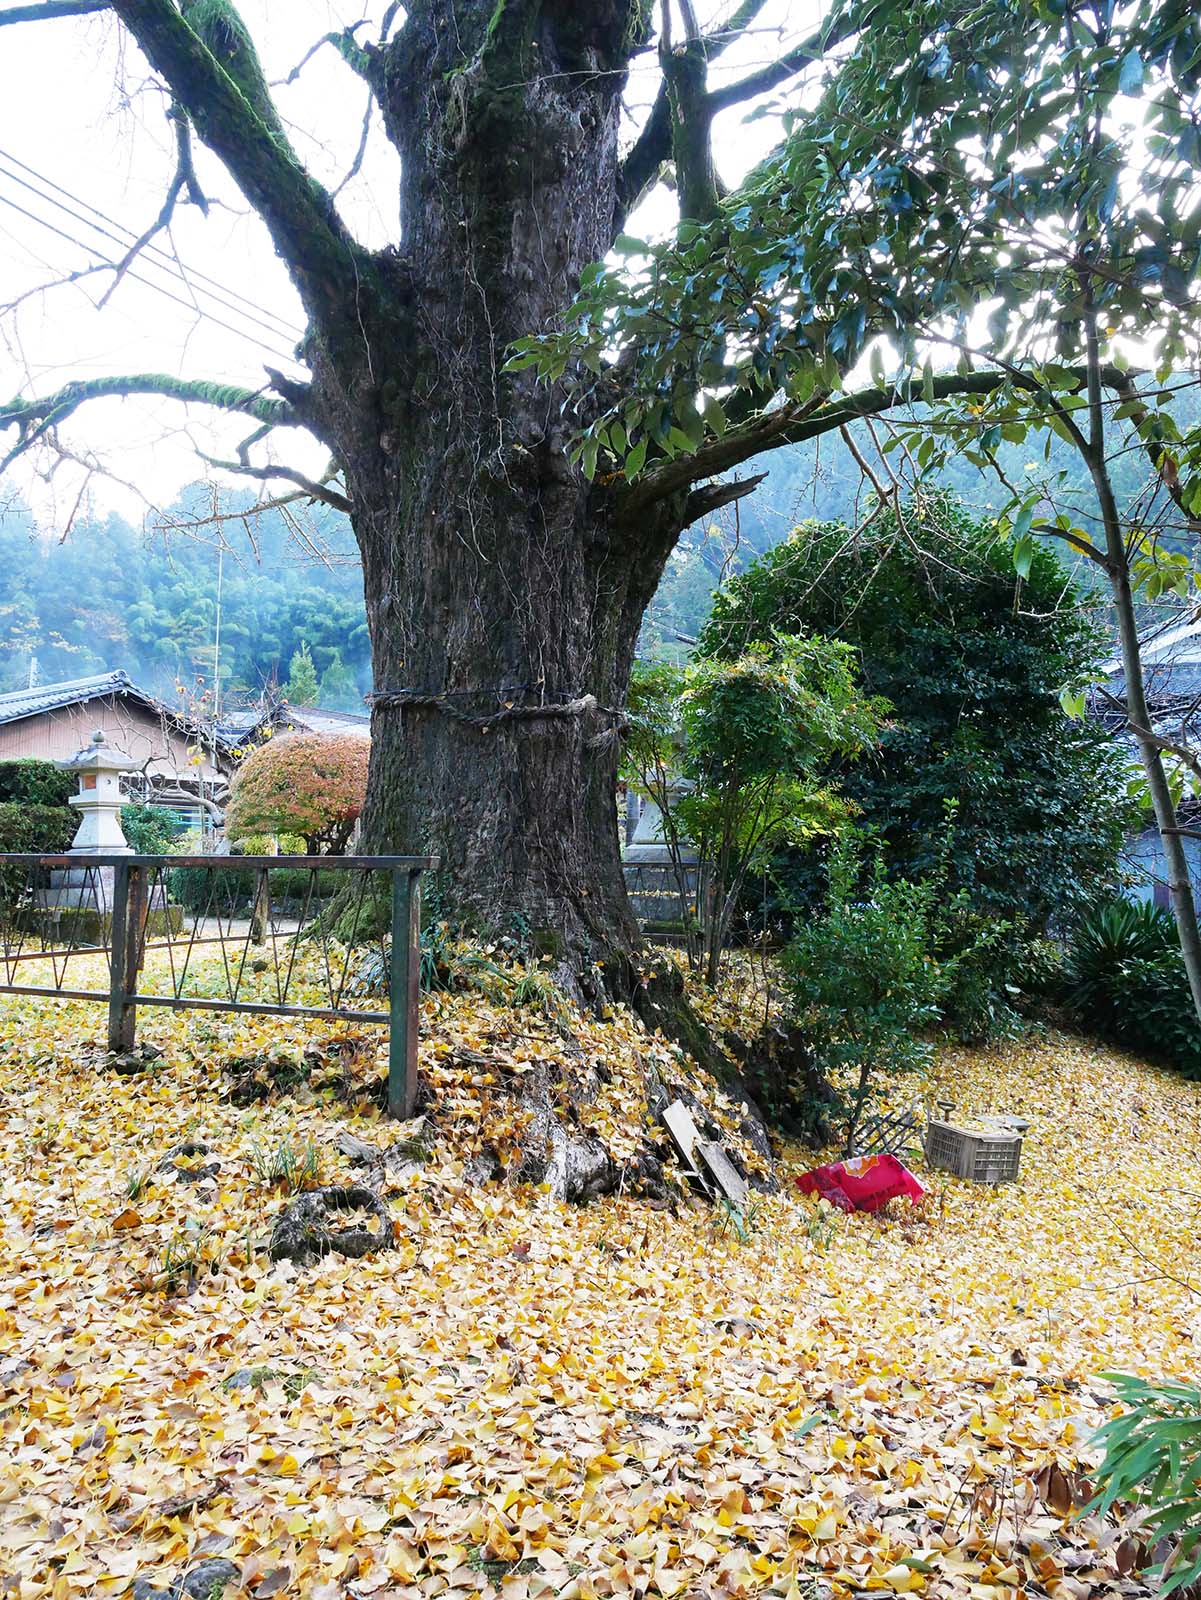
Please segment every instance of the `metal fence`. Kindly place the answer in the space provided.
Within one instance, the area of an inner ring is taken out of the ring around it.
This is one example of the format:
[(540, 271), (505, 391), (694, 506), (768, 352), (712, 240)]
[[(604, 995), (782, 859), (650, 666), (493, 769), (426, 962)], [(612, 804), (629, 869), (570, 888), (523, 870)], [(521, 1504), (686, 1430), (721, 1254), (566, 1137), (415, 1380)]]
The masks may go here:
[[(107, 1002), (109, 1050), (124, 1054), (133, 1050), (139, 1006), (379, 1023), (389, 1025), (388, 1111), (395, 1117), (413, 1116), (417, 1084), (420, 876), (435, 858), (398, 856), (317, 857), (0, 854), (0, 993)], [(388, 1010), (368, 1009), (371, 980), (388, 973)], [(95, 981), (96, 962), (107, 972), (102, 988)], [(218, 960), (196, 960), (199, 951)]]

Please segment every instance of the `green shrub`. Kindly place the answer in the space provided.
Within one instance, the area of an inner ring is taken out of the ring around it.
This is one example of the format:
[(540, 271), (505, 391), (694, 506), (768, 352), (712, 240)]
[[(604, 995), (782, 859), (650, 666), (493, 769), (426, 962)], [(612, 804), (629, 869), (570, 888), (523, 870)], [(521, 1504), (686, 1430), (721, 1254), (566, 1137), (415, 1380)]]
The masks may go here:
[[(78, 827), (79, 818), (67, 807), (9, 803), (0, 803), (0, 853), (62, 854), (68, 850)], [(0, 915), (11, 906), (22, 893), (28, 881), (28, 871), (21, 866), (0, 869)]]
[[(171, 900), (193, 914), (248, 915), (252, 906), (255, 890), (255, 876), (252, 869), (192, 867), (172, 868), (167, 875), (168, 892)], [(185, 855), (207, 855), (200, 834), (192, 832), (175, 841), (178, 853)]]
[(1101, 906), (1081, 923), (1073, 937), (1067, 959), (1068, 1003), (1088, 1029), (1165, 1061), (1191, 1078), (1201, 1078), (1201, 1036), (1171, 914), (1154, 905), (1117, 901)]
[[(1087, 681), (1111, 647), (1052, 550), (1040, 542), (1020, 585), (1014, 574), (1012, 545), (998, 538), (996, 524), (941, 494), (924, 494), (900, 510), (883, 511), (856, 531), (840, 524), (805, 524), (720, 590), (700, 638), (700, 654), (732, 659), (778, 631), (839, 639), (857, 651), (860, 691), (893, 705), (876, 751), (853, 763), (835, 760), (825, 773), (858, 810), (860, 825), (875, 832), (890, 876), (917, 882), (942, 873), (949, 893), (968, 891), (980, 909), (1035, 935), (1112, 888), (1124, 836), (1134, 822), (1121, 755), (1114, 741), (1090, 718), (1065, 718), (1059, 698), (1063, 686)], [(774, 880), (780, 897), (766, 908), (779, 921), (820, 898), (821, 868), (813, 852), (776, 852)], [(957, 801), (957, 823), (948, 842), (945, 820), (947, 800)], [(745, 910), (756, 919), (765, 896), (746, 896)]]
[(1201, 1033), (1185, 969), (1178, 951), (1174, 950), (1154, 959), (1132, 959), (1124, 963), (1112, 990), (1117, 1016), (1116, 1035), (1121, 1041), (1176, 1068), (1189, 1079), (1201, 1079)]
[(941, 1022), (960, 1042), (978, 1044), (994, 1038), (1012, 1037), (1021, 1025), (1014, 1003), (1024, 969), (1023, 952), (1030, 942), (1019, 937), (1011, 922), (979, 908), (968, 893), (962, 892), (945, 901), (936, 892), (928, 916), (929, 952), (941, 969), (945, 986), (940, 1005)]
[(0, 761), (0, 804), (12, 803), (45, 808), (66, 807), (68, 799), (78, 791), (78, 779), (76, 774), (64, 771), (51, 762), (34, 759)]
[(1152, 904), (1117, 900), (1102, 904), (1082, 920), (1072, 938), (1068, 962), (1069, 1000), (1077, 1011), (1109, 1026), (1117, 1026), (1116, 987), (1121, 983), (1123, 965), (1132, 960), (1157, 961), (1170, 954), (1176, 946), (1175, 925), (1169, 913)]
[(343, 874), (333, 871), (317, 871), (315, 881), (311, 869), (282, 867), (270, 872), (269, 879), (273, 903), (288, 900), (302, 903), (311, 896), (311, 907), (315, 910), (320, 903), (332, 898), (345, 883), (352, 881), (348, 874)]
[(18, 803), (0, 803), (0, 852), (59, 854), (68, 850), (79, 825), (78, 815), (67, 807)]
[(826, 912), (800, 927), (784, 955), (788, 997), (796, 1026), (811, 1046), (817, 1067), (828, 1075), (839, 1098), (847, 1151), (853, 1148), (860, 1119), (880, 1077), (920, 1069), (927, 1064), (932, 1048), (918, 1036), (936, 1023), (948, 979), (927, 949), (934, 886), (887, 881), (878, 866), (864, 899), (851, 901), (855, 864), (841, 851), (833, 863)]
[(127, 841), (136, 853), (149, 855), (164, 854), (170, 852), (178, 833), (178, 823), (175, 813), (165, 808), (141, 803), (123, 805), (121, 812), (121, 826)]
[(1119, 1504), (1132, 1504), (1139, 1510), (1139, 1538), (1173, 1539), (1176, 1548), (1159, 1570), (1160, 1594), (1167, 1595), (1201, 1580), (1201, 1388), (1185, 1383), (1151, 1384), (1133, 1375), (1107, 1374), (1126, 1410), (1101, 1428), (1092, 1441), (1105, 1452), (1095, 1476), (1097, 1495), (1086, 1511), (1103, 1515)]

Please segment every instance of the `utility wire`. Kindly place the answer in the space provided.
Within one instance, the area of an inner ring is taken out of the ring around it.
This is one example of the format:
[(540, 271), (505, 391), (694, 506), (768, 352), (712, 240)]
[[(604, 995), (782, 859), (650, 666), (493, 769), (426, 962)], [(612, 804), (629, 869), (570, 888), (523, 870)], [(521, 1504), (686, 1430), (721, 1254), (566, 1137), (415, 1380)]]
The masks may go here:
[[(44, 175), (7, 151), (0, 149), (0, 158), (34, 178), (37, 182), (63, 196), (74, 205), (90, 212), (124, 236), (115, 240), (123, 246), (136, 241), (137, 235), (124, 224)], [(295, 340), (301, 338), (303, 330), (219, 281), (198, 270), (189, 269), (189, 277), (208, 284), (277, 324), (288, 337)], [(161, 257), (169, 270), (177, 273), (182, 269), (176, 256), (150, 241), (145, 248), (146, 253)], [(86, 225), (104, 234), (105, 229), (87, 221)], [(17, 174), (9, 174), (18, 182), (22, 181)], [(53, 204), (60, 204), (49, 196), (44, 196)]]
[[(176, 294), (159, 282), (128, 268), (122, 275), (155, 290), (198, 316), (205, 317), (283, 360), (295, 360), (293, 351), (281, 348), (285, 336), (279, 330), (237, 306), (224, 302), (210, 290), (192, 284), (184, 273), (166, 273), (171, 282), (188, 291), (188, 299)], [(97, 245), (57, 226), (46, 218), (28, 210), (10, 197), (0, 193), (2, 202), (90, 254), (100, 266), (117, 270), (117, 264)], [(275, 343), (269, 344), (240, 328), (234, 328), (197, 299), (197, 293), (215, 300), (222, 310), (262, 329)], [(93, 226), (62, 205), (57, 210), (77, 224)], [(57, 205), (28, 185), (24, 185), (37, 199)], [(160, 263), (152, 261), (143, 264), (153, 270), (164, 270)], [(0, 169), (0, 178), (11, 176)]]
[[(194, 302), (174, 293), (163, 285), (142, 277), (131, 269), (126, 274), (129, 278), (159, 293), (191, 313), (199, 316), (231, 333), (244, 342), (255, 345), (277, 359), (289, 361), (295, 360), (290, 352), (283, 352), (276, 346), (269, 345), (255, 336), (224, 321)], [(86, 243), (0, 193), (0, 204), (6, 205), (28, 219), (89, 253), (104, 265), (111, 265), (95, 247)]]
[[(256, 324), (273, 336), (286, 338), (294, 343), (302, 337), (301, 331), (273, 313), (204, 273), (190, 269), (185, 272), (175, 257), (150, 243), (139, 255), (162, 258), (146, 260), (145, 265), (168, 274), (189, 289), (209, 296), (231, 313)], [(30, 169), (0, 150), (0, 157), (32, 173), (35, 178), (87, 210), (92, 211), (121, 232), (117, 233), (79, 213), (51, 194), (47, 194), (15, 172), (7, 171), (0, 165), (0, 176), (19, 185), (44, 203), (56, 208), (77, 223), (112, 241), (124, 252), (137, 237), (121, 224)], [(74, 242), (95, 253), (94, 247), (75, 237)]]

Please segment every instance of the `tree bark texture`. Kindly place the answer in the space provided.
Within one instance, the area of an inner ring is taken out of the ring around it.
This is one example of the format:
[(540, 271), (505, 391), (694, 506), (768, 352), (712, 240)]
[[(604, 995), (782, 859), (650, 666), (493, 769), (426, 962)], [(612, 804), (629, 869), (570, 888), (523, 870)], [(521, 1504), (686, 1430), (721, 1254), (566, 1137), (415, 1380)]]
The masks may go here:
[(511, 341), (550, 326), (570, 301), (583, 269), (609, 249), (616, 205), (618, 117), (636, 7), (616, 2), (588, 6), (432, 0), (412, 13), (400, 48), (387, 55), (379, 88), (389, 134), (401, 155), (404, 258), (392, 290), (395, 324), (359, 351), (312, 352), (327, 421), (345, 459), (362, 557), (377, 697), (365, 835), (370, 850), (435, 852), (442, 860), (436, 888), (449, 914), (499, 932), (517, 932), (579, 966), (631, 951), (635, 939), (621, 876), (614, 796), (621, 713), (640, 622), (680, 528), (682, 505), (623, 522), (614, 486), (590, 483), (566, 455), (579, 416), (564, 410), (564, 393), (502, 370)]

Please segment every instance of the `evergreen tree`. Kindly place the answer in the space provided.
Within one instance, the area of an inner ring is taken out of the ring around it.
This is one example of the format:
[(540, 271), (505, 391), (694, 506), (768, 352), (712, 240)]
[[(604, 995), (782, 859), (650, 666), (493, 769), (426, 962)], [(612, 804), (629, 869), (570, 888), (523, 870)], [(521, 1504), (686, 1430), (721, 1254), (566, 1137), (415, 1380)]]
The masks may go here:
[(288, 678), (284, 688), (285, 697), (292, 706), (311, 706), (317, 703), (319, 688), (317, 675), (307, 641), (302, 640), (291, 659)]
[(317, 700), (321, 707), (328, 710), (351, 712), (363, 712), (364, 700), (352, 673), (344, 664), (339, 651), (335, 649), (331, 660), (321, 677)]
[[(857, 650), (863, 689), (892, 705), (876, 752), (833, 773), (894, 875), (917, 879), (942, 875), (947, 894), (967, 891), (980, 912), (1036, 932), (1113, 884), (1124, 833), (1134, 818), (1125, 796), (1127, 776), (1120, 750), (1096, 724), (1064, 715), (1059, 693), (1091, 677), (1108, 642), (1082, 608), (1060, 560), (1044, 546), (1036, 547), (1024, 581), (1014, 572), (1011, 554), (990, 522), (980, 522), (950, 497), (928, 496), (856, 533), (842, 524), (805, 524), (721, 592), (701, 637), (701, 651), (731, 660), (780, 632), (837, 638)], [(820, 878), (815, 861), (780, 862), (785, 892), (804, 898)]]

